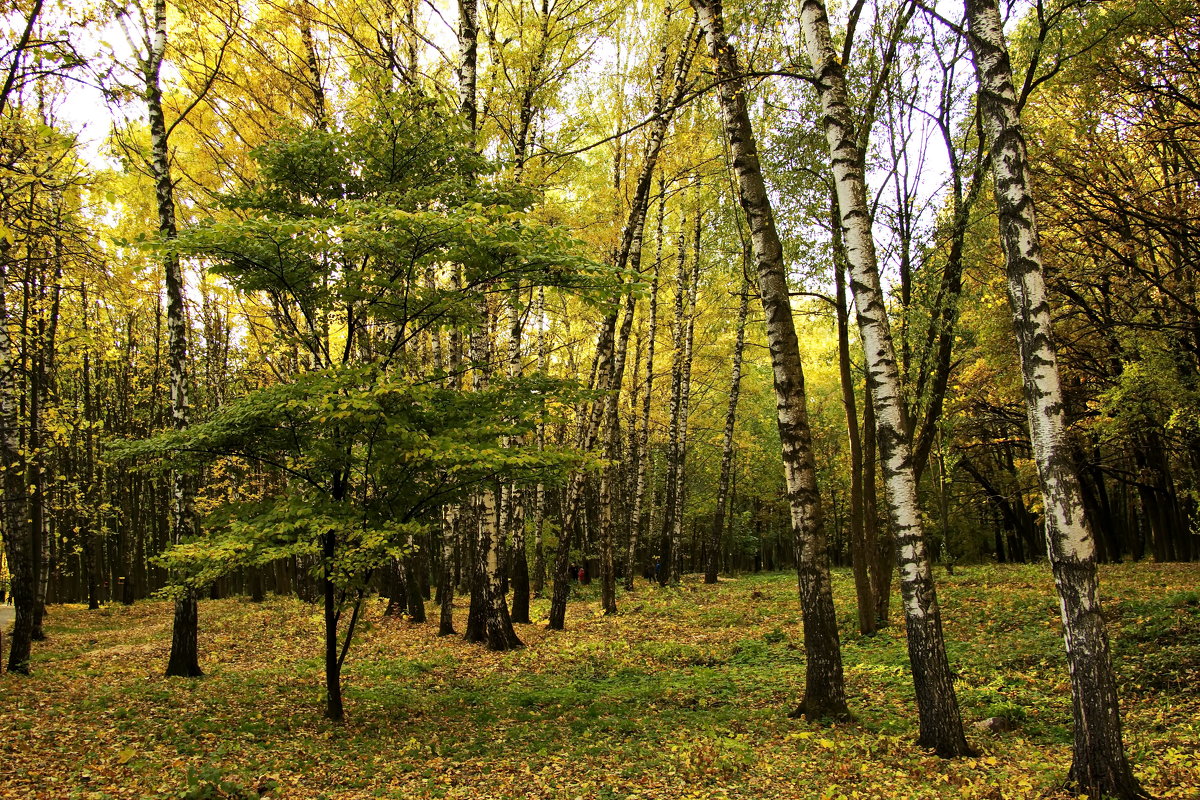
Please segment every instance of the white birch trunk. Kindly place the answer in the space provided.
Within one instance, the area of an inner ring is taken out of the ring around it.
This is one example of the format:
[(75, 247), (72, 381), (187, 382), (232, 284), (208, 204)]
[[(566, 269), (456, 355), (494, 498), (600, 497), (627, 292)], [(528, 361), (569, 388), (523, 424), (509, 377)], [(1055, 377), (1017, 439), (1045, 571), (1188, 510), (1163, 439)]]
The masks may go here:
[(719, 79), (718, 97), (736, 179), (739, 200), (748, 221), (772, 360), (782, 454), (790, 508), (805, 636), (806, 662), (806, 694), (796, 712), (818, 717), (848, 715), (838, 632), (830, 582), (827, 546), (823, 529), (806, 403), (806, 394), (781, 245), (761, 168), (746, 102), (744, 80), (734, 51), (725, 32), (720, 0), (691, 0), (699, 17)]
[[(152, 28), (145, 31), (145, 56), (140, 60), (151, 140), (150, 166), (155, 185), (159, 232), (164, 240), (171, 241), (178, 235), (169, 149), (169, 131), (166, 124), (160, 78), (168, 37), (166, 0), (155, 0)], [(163, 259), (166, 292), (170, 405), (173, 426), (179, 431), (187, 427), (189, 414), (187, 378), (187, 335), (183, 280), (180, 259), (176, 253), (168, 252)], [(196, 677), (202, 674), (198, 664), (197, 604), (194, 590), (189, 589), (175, 604), (171, 653), (166, 672), (170, 676)], [(174, 470), (171, 475), (172, 502), (171, 513), (171, 541), (177, 543), (196, 532), (193, 510), (194, 489), (188, 476)]]
[(1129, 766), (1123, 746), (1121, 718), (1108, 641), (1099, 600), (1093, 533), (1086, 517), (1079, 483), (1071, 455), (1035, 212), (1027, 174), (1028, 161), (999, 7), (995, 0), (965, 0), (979, 87), (979, 101), (992, 151), (994, 189), (1016, 338), (1020, 354), (1030, 435), (1042, 489), (1048, 552), (1059, 595), (1066, 650), (1072, 685), (1075, 732), (1070, 780), (1090, 798), (1110, 797), (1124, 800), (1146, 796)]
[(879, 445), (890, 516), (893, 523), (907, 625), (907, 637), (920, 718), (920, 744), (948, 758), (971, 752), (966, 742), (945, 648), (940, 615), (919, 512), (899, 371), (879, 276), (862, 168), (863, 160), (852, 127), (843, 68), (832, 45), (826, 9), (822, 0), (802, 0), (801, 25), (816, 81), (840, 213), (843, 236), (875, 410)]

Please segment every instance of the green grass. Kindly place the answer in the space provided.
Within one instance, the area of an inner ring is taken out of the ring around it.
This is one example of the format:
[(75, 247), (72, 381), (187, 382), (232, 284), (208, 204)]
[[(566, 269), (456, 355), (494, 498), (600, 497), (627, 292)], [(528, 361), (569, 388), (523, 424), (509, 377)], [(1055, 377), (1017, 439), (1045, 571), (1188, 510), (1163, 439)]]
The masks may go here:
[[(412, 798), (1029, 798), (1058, 796), (1070, 760), (1071, 708), (1056, 602), (1046, 567), (980, 566), (938, 576), (948, 644), (965, 721), (1007, 717), (1017, 728), (998, 737), (968, 728), (980, 757), (947, 762), (916, 749), (913, 692), (897, 598), (891, 626), (868, 638), (853, 630), (853, 587), (843, 571), (835, 576), (846, 678), (855, 720), (830, 726), (787, 717), (803, 695), (804, 653), (793, 574), (770, 574), (664, 589), (639, 583), (637, 592), (619, 597), (619, 616), (600, 617), (593, 586), (570, 608), (566, 633), (520, 625), (526, 649), (498, 655), (422, 626), (381, 618), (382, 604), (374, 606), (345, 666), (346, 724), (337, 727), (321, 719), (320, 625), (314, 610), (286, 597), (255, 605), (234, 599), (201, 603), (203, 680), (160, 678), (169, 641), (169, 608), (159, 602), (103, 609), (53, 608), (47, 642), (37, 648), (34, 677), (0, 676), (0, 797), (248, 797)], [(1200, 565), (1138, 565), (1105, 567), (1102, 576), (1131, 759), (1148, 788), (1158, 797), (1200, 798), (1200, 604)], [(534, 619), (547, 613), (546, 601), (534, 601)]]

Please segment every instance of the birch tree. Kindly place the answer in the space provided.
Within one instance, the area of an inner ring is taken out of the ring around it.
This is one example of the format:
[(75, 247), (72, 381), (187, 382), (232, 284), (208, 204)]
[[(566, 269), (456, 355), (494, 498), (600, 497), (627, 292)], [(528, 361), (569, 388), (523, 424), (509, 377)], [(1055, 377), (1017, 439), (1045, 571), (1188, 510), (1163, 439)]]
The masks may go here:
[(828, 553), (823, 528), (807, 409), (804, 376), (791, 307), (782, 250), (763, 174), (746, 100), (744, 75), (725, 31), (721, 0), (691, 0), (702, 25), (719, 80), (718, 97), (737, 184), (738, 197), (748, 222), (753, 256), (757, 269), (773, 369), (779, 428), (790, 510), (804, 627), (806, 659), (806, 693), (795, 713), (813, 716), (843, 717), (848, 715), (837, 623), (830, 582)]
[(843, 235), (874, 406), (880, 454), (889, 512), (895, 534), (907, 628), (907, 638), (920, 719), (919, 744), (947, 758), (971, 753), (966, 741), (946, 653), (940, 615), (920, 515), (899, 371), (879, 275), (865, 185), (862, 150), (855, 137), (847, 95), (844, 68), (832, 44), (829, 22), (823, 0), (802, 0), (801, 23), (820, 101), (822, 122), (827, 140)]
[[(187, 359), (188, 338), (183, 275), (179, 256), (169, 245), (178, 233), (169, 141), (170, 131), (165, 116), (161, 75), (168, 41), (167, 0), (155, 0), (149, 18), (142, 6), (134, 6), (139, 15), (137, 33), (130, 29), (127, 10), (121, 10), (117, 18), (136, 57), (149, 124), (150, 142), (149, 170), (154, 183), (159, 235), (169, 246), (162, 258), (167, 307), (170, 414), (173, 427), (177, 430), (187, 429), (189, 418)], [(195, 589), (187, 588), (175, 600), (171, 651), (166, 671), (167, 676), (196, 677), (202, 675), (198, 659), (198, 609)], [(191, 477), (176, 468), (171, 475), (171, 541), (177, 544), (197, 532), (193, 509), (195, 490)]]
[(979, 102), (991, 148), (994, 189), (1014, 329), (1021, 362), (1026, 410), (1043, 500), (1047, 548), (1058, 592), (1071, 682), (1075, 730), (1070, 781), (1092, 800), (1107, 797), (1129, 800), (1145, 796), (1125, 757), (1119, 702), (1098, 589), (1094, 537), (1086, 514), (1069, 442), (1050, 311), (1045, 284), (1036, 215), (1028, 177), (1028, 158), (999, 6), (996, 0), (966, 0), (965, 5), (979, 88)]

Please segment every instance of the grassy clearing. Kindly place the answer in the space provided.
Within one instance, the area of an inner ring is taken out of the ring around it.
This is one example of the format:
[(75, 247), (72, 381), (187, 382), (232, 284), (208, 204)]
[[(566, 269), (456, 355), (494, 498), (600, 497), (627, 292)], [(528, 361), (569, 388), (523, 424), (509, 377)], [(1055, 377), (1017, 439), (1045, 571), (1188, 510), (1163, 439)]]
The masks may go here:
[[(237, 599), (202, 603), (202, 662), (208, 676), (197, 681), (161, 678), (169, 644), (169, 608), (161, 602), (103, 609), (53, 608), (48, 641), (36, 650), (35, 677), (0, 676), (0, 798), (253, 798), (443, 798), (1057, 798), (1069, 761), (1071, 734), (1069, 693), (1052, 584), (1046, 567), (978, 566), (938, 578), (962, 710), (968, 722), (1006, 715), (1018, 729), (1000, 736), (969, 730), (981, 756), (947, 763), (915, 749), (915, 711), (900, 620), (874, 638), (854, 634), (853, 588), (847, 573), (835, 575), (847, 678), (856, 722), (828, 727), (786, 717), (800, 697), (804, 666), (794, 575), (745, 576), (709, 588), (691, 580), (673, 591), (645, 585), (619, 599), (621, 616), (600, 618), (593, 586), (571, 605), (565, 634), (521, 625), (526, 650), (502, 655), (435, 634), (437, 628), (381, 618), (383, 604), (374, 605), (346, 664), (347, 723), (339, 728), (321, 720), (320, 613), (289, 598), (255, 605)], [(1156, 797), (1200, 798), (1200, 565), (1137, 565), (1105, 567), (1102, 578), (1125, 710), (1127, 746), (1140, 778)], [(548, 611), (545, 601), (534, 601), (535, 622)]]

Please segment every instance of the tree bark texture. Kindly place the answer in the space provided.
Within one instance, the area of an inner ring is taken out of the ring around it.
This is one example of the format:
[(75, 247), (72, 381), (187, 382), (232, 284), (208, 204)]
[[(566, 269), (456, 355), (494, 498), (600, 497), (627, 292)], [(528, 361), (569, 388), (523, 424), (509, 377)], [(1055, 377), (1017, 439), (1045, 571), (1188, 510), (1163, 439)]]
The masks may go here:
[(1125, 800), (1145, 796), (1125, 757), (1120, 710), (1107, 635), (1099, 600), (1093, 533), (1085, 514), (1080, 486), (1071, 454), (1033, 200), (1029, 187), (1027, 154), (999, 7), (995, 0), (966, 0), (969, 34), (979, 86), (979, 101), (991, 147), (995, 196), (1016, 338), (1021, 359), (1024, 391), (1031, 439), (1042, 490), (1048, 552), (1059, 596), (1072, 689), (1075, 730), (1070, 780), (1090, 798), (1110, 797)]
[(692, 4), (700, 18), (719, 79), (718, 96), (737, 183), (740, 203), (747, 219), (766, 323), (774, 376), (778, 423), (791, 517), (805, 636), (806, 664), (806, 693), (796, 712), (816, 717), (848, 715), (838, 632), (830, 582), (828, 553), (822, 524), (802, 368), (788, 290), (782, 250), (764, 180), (746, 102), (744, 80), (734, 51), (725, 32), (720, 0), (693, 0)]
[(878, 557), (878, 547), (873, 538), (868, 541), (864, 519), (863, 476), (863, 457), (857, 410), (855, 384), (850, 355), (849, 309), (844, 270), (844, 257), (840, 229), (840, 216), (835, 197), (832, 203), (833, 216), (832, 221), (834, 261), (833, 266), (836, 290), (839, 377), (847, 429), (847, 436), (850, 458), (850, 541), (852, 569), (855, 584), (860, 634), (869, 635), (877, 630), (876, 600), (872, 583), (870, 563)]
[[(160, 75), (167, 42), (167, 19), (166, 0), (156, 0), (154, 8), (154, 28), (147, 32), (147, 54), (142, 64), (151, 141), (150, 165), (155, 183), (156, 201), (160, 235), (168, 242), (176, 237), (177, 230), (167, 127), (164, 114)], [(187, 329), (182, 270), (178, 253), (168, 251), (163, 260), (167, 301), (167, 320), (169, 379), (172, 424), (179, 431), (188, 426), (189, 408), (187, 377)], [(198, 615), (196, 593), (190, 586), (175, 601), (172, 646), (166, 672), (168, 676), (196, 677), (202, 675), (198, 660)], [(193, 507), (194, 491), (190, 478), (179, 469), (171, 472), (172, 495), (171, 518), (171, 541), (177, 544), (196, 532)]]
[(966, 741), (945, 648), (940, 615), (920, 516), (897, 360), (879, 278), (860, 149), (854, 137), (843, 68), (831, 42), (829, 24), (823, 0), (803, 0), (801, 22), (821, 105), (822, 122), (828, 143), (846, 253), (873, 398), (886, 494), (895, 537), (907, 623), (907, 638), (920, 719), (919, 744), (947, 758), (971, 753)]

